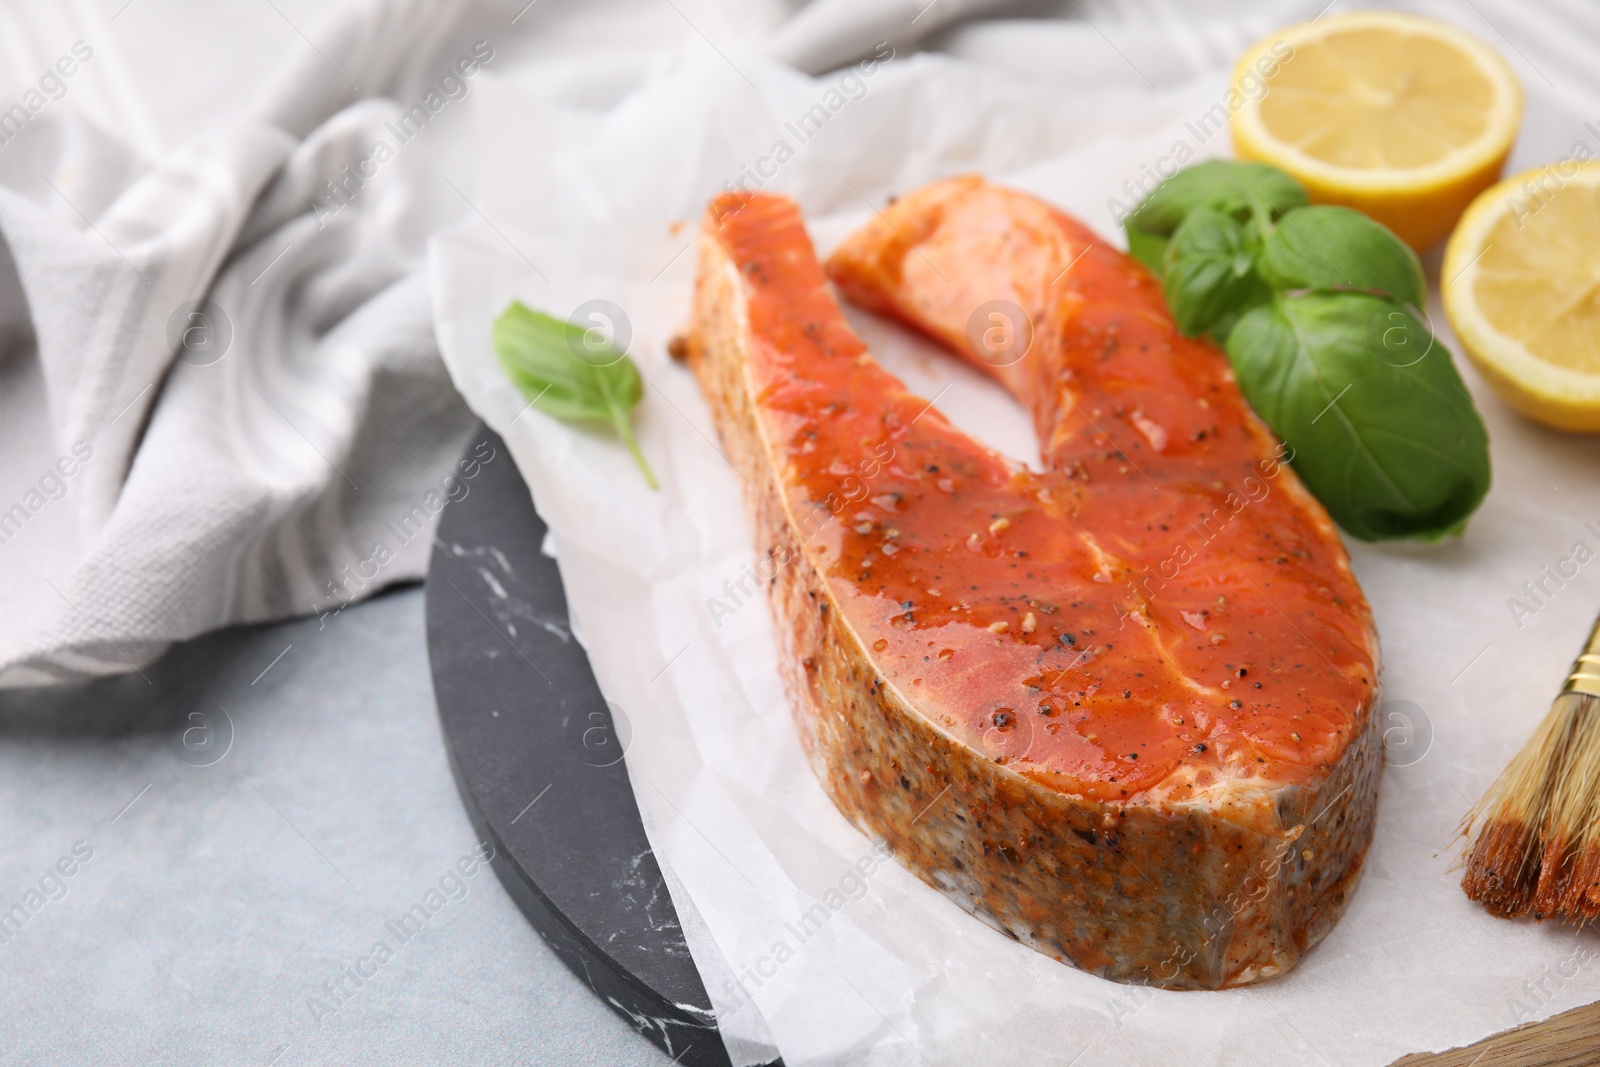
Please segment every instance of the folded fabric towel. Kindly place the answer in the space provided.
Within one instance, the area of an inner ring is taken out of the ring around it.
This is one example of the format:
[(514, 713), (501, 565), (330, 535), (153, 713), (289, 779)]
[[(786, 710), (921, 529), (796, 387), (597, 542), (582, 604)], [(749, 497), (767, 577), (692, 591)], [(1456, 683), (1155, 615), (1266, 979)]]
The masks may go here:
[[(50, 458), (25, 467), (8, 453), (0, 507), (0, 562), (8, 609), (0, 620), (0, 687), (46, 684), (142, 668), (172, 643), (219, 626), (324, 610), (424, 573), (434, 516), (455, 489), (454, 465), (473, 423), (448, 381), (433, 340), (420, 240), (404, 243), (411, 187), (402, 166), (371, 159), (376, 143), (396, 144), (409, 116), (384, 93), (412, 84), (428, 36), (447, 37), (460, 6), (428, 0), (350, 6), (317, 33), (322, 46), (289, 64), (247, 113), (153, 161), (70, 106), (50, 107), (9, 126), (0, 114), (0, 291), (0, 374), (13, 383), (42, 375)], [(78, 65), (94, 63), (93, 46), (83, 40), (66, 52)]]

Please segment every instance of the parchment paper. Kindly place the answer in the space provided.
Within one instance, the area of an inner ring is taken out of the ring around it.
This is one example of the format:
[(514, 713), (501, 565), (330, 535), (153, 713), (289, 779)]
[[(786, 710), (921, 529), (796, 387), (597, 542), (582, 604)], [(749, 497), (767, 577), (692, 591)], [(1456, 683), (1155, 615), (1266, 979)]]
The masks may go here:
[[(433, 250), (435, 315), (442, 350), (468, 403), (506, 438), (552, 531), (575, 622), (603, 690), (632, 723), (628, 771), (680, 908), (699, 914), (689, 936), (738, 1064), (782, 1053), (787, 1064), (1009, 1064), (1382, 1065), (1408, 1052), (1445, 1049), (1600, 998), (1599, 942), (1564, 928), (1494, 921), (1461, 895), (1453, 835), (1459, 819), (1534, 727), (1600, 601), (1600, 562), (1589, 563), (1516, 619), (1507, 603), (1581, 541), (1600, 551), (1600, 467), (1594, 442), (1547, 432), (1513, 415), (1457, 357), (1493, 436), (1495, 487), (1463, 538), (1437, 546), (1349, 544), (1381, 633), (1390, 750), (1377, 833), (1359, 889), (1338, 928), (1287, 977), (1244, 990), (1176, 993), (1117, 985), (1078, 972), (995, 933), (883, 856), (836, 812), (804, 764), (779, 681), (768, 608), (749, 576), (755, 560), (737, 474), (726, 463), (692, 374), (667, 358), (667, 340), (685, 325), (695, 263), (694, 230), (705, 199), (744, 173), (798, 198), (824, 251), (894, 191), (973, 170), (1037, 193), (1115, 237), (1108, 201), (1186, 144), (1197, 155), (1226, 154), (1226, 134), (1200, 142), (1190, 126), (1224, 96), (1226, 70), (1158, 90), (1142, 84), (1085, 94), (1014, 79), (1000, 68), (929, 56), (895, 58), (850, 81), (808, 79), (749, 54), (712, 52), (655, 74), (607, 112), (552, 107), (516, 78), (489, 81), (478, 95), (477, 222), (437, 237)], [(626, 311), (630, 351), (647, 382), (637, 432), (663, 487), (651, 493), (618, 441), (531, 412), (500, 372), (489, 345), (490, 322), (513, 297), (563, 317), (588, 300), (608, 299)], [(1024, 461), (1038, 462), (1027, 419), (997, 388), (895, 327), (852, 313), (878, 357), (972, 433)], [(1513, 166), (1564, 156), (1575, 139), (1600, 140), (1532, 82), (1528, 123)], [(788, 125), (820, 102), (829, 115), (803, 143)], [(1431, 317), (1442, 341), (1457, 349), (1435, 299)], [(550, 796), (539, 817), (560, 818), (562, 797)], [(828, 919), (802, 926), (802, 915), (821, 902)], [(783, 163), (764, 163), (781, 140), (791, 149)]]

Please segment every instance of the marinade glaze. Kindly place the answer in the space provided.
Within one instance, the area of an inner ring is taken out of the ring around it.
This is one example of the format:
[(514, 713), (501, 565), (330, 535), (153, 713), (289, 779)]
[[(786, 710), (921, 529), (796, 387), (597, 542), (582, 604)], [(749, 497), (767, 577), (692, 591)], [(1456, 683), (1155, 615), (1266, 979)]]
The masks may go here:
[[(1370, 837), (1381, 750), (1371, 709), (1377, 662), (1368, 610), (1331, 523), (1284, 463), (1285, 452), (1247, 409), (1219, 352), (1176, 333), (1156, 282), (1136, 263), (1036, 199), (960, 178), (906, 196), (834, 254), (828, 272), (851, 299), (904, 320), (987, 368), (1034, 415), (1047, 470), (1032, 473), (972, 440), (875, 363), (843, 319), (794, 206), (783, 198), (737, 193), (713, 201), (705, 221), (690, 354), (733, 460), (746, 477), (802, 742), (838, 807), (917, 873), (1002, 930), (1047, 953), (1108, 977), (1186, 988), (1240, 984), (1283, 971), (1338, 918)], [(1025, 310), (1033, 340), (1019, 360), (986, 360), (981, 327), (968, 336), (973, 309), (999, 298)]]

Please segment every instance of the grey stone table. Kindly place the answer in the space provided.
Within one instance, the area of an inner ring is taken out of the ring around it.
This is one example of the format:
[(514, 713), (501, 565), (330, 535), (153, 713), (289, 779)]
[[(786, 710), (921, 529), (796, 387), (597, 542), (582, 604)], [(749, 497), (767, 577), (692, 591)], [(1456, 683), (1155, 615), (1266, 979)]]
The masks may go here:
[[(62, 1064), (431, 1064), (665, 1065), (670, 1061), (589, 993), (533, 932), (490, 870), (473, 859), (477, 844), (450, 774), (433, 700), (424, 641), (422, 589), (412, 586), (327, 618), (222, 632), (185, 644), (143, 673), (67, 690), (0, 693), (0, 1066)], [(398, 921), (418, 902), (432, 905), (427, 923)]]

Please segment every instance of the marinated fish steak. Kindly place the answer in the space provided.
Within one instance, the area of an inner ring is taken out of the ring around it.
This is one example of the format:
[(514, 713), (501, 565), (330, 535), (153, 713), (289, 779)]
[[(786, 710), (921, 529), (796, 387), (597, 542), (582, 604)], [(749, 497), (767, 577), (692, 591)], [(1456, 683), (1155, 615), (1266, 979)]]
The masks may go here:
[[(800, 741), (837, 807), (911, 870), (997, 929), (1044, 953), (1106, 978), (1176, 988), (1222, 988), (1281, 974), (1329, 930), (1344, 909), (1372, 834), (1383, 745), (1373, 702), (1379, 665), (1369, 611), (1332, 524), (1286, 464), (1291, 453), (1248, 410), (1218, 349), (1178, 334), (1154, 277), (1062, 212), (1020, 193), (963, 177), (902, 197), (836, 252), (824, 273), (793, 202), (743, 191), (713, 200), (704, 221), (688, 356), (747, 491)], [(874, 361), (843, 317), (828, 276), (849, 299), (928, 334), (995, 376), (1034, 418), (1046, 470), (1031, 471), (968, 437)]]

